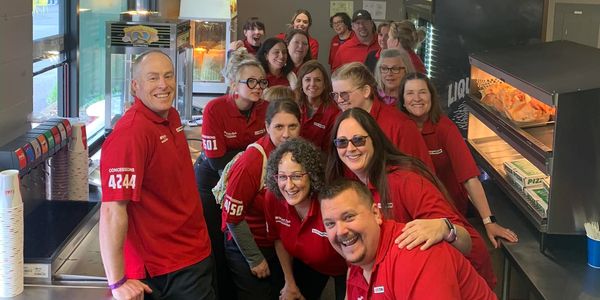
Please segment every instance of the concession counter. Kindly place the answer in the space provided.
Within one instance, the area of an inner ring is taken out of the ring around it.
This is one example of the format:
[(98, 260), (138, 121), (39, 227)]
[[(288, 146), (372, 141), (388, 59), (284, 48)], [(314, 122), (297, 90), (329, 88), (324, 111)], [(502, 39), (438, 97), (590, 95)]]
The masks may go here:
[(541, 234), (540, 249), (545, 250), (544, 240), (551, 235), (578, 235), (584, 233), (583, 223), (589, 220), (598, 220), (600, 216), (600, 121), (598, 114), (600, 109), (600, 50), (568, 41), (558, 41), (532, 45), (486, 51), (470, 55), (471, 70), (469, 95), (466, 101), (469, 109), (468, 132), (468, 143), (474, 150), (479, 164), (496, 179), (500, 187)]

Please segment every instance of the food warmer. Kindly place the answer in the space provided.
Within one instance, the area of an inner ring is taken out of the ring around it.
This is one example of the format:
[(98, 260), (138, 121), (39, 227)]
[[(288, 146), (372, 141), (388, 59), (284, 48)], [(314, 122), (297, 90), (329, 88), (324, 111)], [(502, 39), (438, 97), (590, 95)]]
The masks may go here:
[[(600, 219), (600, 93), (600, 49), (565, 41), (559, 41), (505, 49), (497, 49), (470, 55), (471, 71), (470, 92), (467, 102), (469, 108), (468, 141), (479, 163), (496, 181), (514, 203), (541, 233), (541, 249), (548, 234), (575, 235), (584, 233), (583, 222)], [(514, 166), (520, 166), (525, 173), (532, 171), (533, 177), (525, 178), (514, 172)], [(536, 187), (526, 187), (535, 182)]]

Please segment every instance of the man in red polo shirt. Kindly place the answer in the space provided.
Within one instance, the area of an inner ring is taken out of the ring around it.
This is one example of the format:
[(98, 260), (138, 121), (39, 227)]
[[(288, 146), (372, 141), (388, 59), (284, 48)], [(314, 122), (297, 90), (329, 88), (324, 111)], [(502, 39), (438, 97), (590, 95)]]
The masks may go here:
[(133, 63), (131, 88), (135, 97), (135, 103), (116, 124), (114, 130), (104, 143), (100, 162), (103, 193), (100, 220), (100, 248), (106, 274), (113, 297), (117, 299), (142, 299), (146, 292), (153, 299), (216, 299), (213, 278), (214, 264), (202, 208), (196, 186), (188, 147), (178, 113), (172, 106), (176, 89), (175, 75), (170, 57), (157, 50), (140, 54)]
[(375, 27), (369, 12), (365, 10), (358, 10), (353, 14), (352, 25), (352, 29), (355, 33), (353, 37), (339, 47), (331, 66), (333, 71), (346, 63), (355, 62), (364, 62), (369, 52), (380, 49), (375, 33)]
[(496, 299), (495, 295), (462, 254), (445, 242), (439, 243), (425, 250), (400, 248), (394, 243), (394, 239), (402, 233), (405, 224), (384, 220), (366, 186), (359, 182), (342, 179), (332, 183), (319, 195), (323, 221), (331, 244), (350, 264), (347, 280), (347, 299)]

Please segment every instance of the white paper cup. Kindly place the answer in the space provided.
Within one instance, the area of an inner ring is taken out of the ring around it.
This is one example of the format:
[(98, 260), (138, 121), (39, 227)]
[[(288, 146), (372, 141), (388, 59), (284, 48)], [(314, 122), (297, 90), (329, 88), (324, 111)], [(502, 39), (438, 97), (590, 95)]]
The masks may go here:
[(19, 174), (19, 170), (6, 170), (1, 172), (0, 173), (0, 209), (12, 208), (21, 204), (22, 200), (20, 191)]

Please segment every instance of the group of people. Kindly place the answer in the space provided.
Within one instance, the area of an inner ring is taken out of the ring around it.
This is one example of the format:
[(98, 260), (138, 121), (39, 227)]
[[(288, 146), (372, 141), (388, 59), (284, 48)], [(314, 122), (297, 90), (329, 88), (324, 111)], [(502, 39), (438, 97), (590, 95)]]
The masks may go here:
[[(382, 23), (376, 31), (369, 12), (358, 9), (351, 18), (345, 13), (336, 14), (329, 20), (337, 35), (332, 39), (330, 60), (332, 73), (316, 59), (318, 44), (307, 32), (313, 22), (307, 10), (297, 10), (287, 34), (262, 41), (266, 26), (255, 17), (244, 25), (245, 40), (234, 42), (224, 74), (230, 84), (228, 93), (209, 102), (204, 109), (202, 133), (203, 152), (193, 167), (177, 111), (171, 107), (176, 92), (172, 62), (160, 51), (149, 51), (134, 59), (131, 88), (136, 102), (124, 115), (102, 147), (101, 167), (103, 196), (100, 223), (101, 252), (112, 295), (118, 299), (210, 299), (318, 299), (330, 277), (334, 280), (336, 299), (493, 299), (496, 280), (484, 240), (467, 219), (470, 202), (483, 221), (489, 241), (498, 248), (500, 239), (517, 242), (516, 234), (496, 223), (478, 177), (478, 169), (456, 126), (443, 114), (436, 92), (414, 50), (419, 38), (413, 24), (407, 21)], [(222, 202), (212, 192), (222, 176), (227, 176)]]

